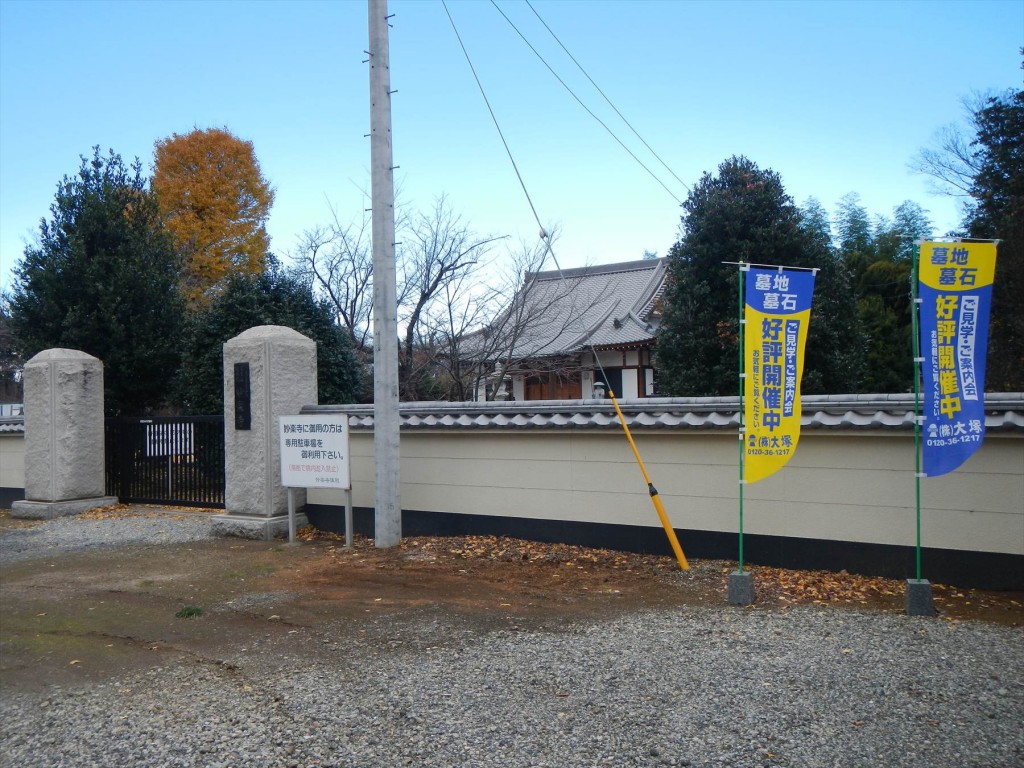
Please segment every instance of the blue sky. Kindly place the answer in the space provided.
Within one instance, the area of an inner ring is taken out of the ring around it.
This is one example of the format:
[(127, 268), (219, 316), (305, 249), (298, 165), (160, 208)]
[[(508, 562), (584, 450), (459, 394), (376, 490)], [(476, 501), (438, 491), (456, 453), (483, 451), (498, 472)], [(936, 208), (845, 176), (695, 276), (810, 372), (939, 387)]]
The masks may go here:
[[(611, 100), (679, 178), (688, 185), (735, 153), (780, 173), (787, 190), (799, 204), (813, 194), (832, 212), (841, 195), (856, 191), (872, 214), (886, 214), (907, 198), (929, 209), (940, 234), (959, 221), (956, 202), (929, 194), (926, 180), (907, 171), (907, 163), (941, 126), (962, 118), (961, 98), (973, 92), (1021, 87), (1020, 48), (1024, 43), (1024, 4), (1016, 0), (958, 2), (735, 2), (532, 0), (533, 6)], [(196, 127), (225, 127), (251, 142), (277, 197), (268, 225), (274, 252), (286, 256), (303, 230), (328, 220), (332, 204), (344, 221), (359, 218), (369, 186), (367, 12), (364, 0), (333, 2), (156, 2), (77, 2), (0, 0), (0, 285), (9, 285), (10, 271), (51, 204), (58, 181), (98, 144), (151, 166), (154, 141)], [(563, 89), (488, 0), (449, 0), (448, 6), (473, 60), (543, 221), (562, 229), (556, 252), (563, 267), (634, 259), (648, 249), (663, 255), (678, 237), (679, 202), (647, 174)], [(391, 56), (396, 177), (406, 206), (427, 210), (442, 193), (475, 231), (535, 243), (537, 228), (439, 0), (392, 0)], [(624, 126), (521, 0), (501, 0), (497, 3), (586, 104), (681, 198), (688, 193)]]

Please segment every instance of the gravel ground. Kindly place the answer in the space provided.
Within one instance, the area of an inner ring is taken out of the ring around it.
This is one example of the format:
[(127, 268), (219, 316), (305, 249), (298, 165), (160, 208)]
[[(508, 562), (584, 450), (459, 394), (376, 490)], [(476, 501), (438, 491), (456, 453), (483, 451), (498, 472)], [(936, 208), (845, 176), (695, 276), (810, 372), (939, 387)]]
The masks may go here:
[(183, 543), (211, 537), (211, 524), (207, 515), (193, 515), (187, 516), (162, 513), (150, 513), (146, 516), (99, 519), (84, 519), (77, 517), (56, 518), (32, 526), (5, 531), (0, 549), (0, 566), (12, 564), (33, 558), (48, 557), (74, 551), (148, 543), (159, 544)]
[[(1024, 633), (1021, 629), (819, 608), (798, 608), (777, 612), (719, 607), (630, 614), (611, 620), (579, 622), (545, 629), (483, 631), (441, 610), (422, 609), (402, 617), (369, 621), (365, 638), (349, 632), (339, 641), (324, 639), (316, 653), (274, 649), (273, 663), (262, 652), (240, 648), (227, 659), (199, 660), (122, 676), (96, 685), (0, 696), (0, 766), (361, 766), (738, 766), (1024, 766)], [(85, 529), (57, 521), (4, 536), (4, 557), (22, 534), (34, 532), (53, 552), (126, 540), (97, 521)], [(201, 537), (201, 522), (138, 518), (127, 536), (163, 531), (161, 542)]]

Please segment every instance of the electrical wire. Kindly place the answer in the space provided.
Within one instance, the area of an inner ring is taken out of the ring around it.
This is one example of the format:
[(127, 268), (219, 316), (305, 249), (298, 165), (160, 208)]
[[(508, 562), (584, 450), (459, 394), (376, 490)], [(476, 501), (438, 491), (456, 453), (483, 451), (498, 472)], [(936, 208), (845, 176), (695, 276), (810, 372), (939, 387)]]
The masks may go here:
[[(541, 236), (545, 241), (548, 252), (554, 258), (546, 231), (543, 226), (516, 162), (480, 79), (474, 66), (461, 36), (450, 13), (446, 0), (441, 0), (441, 2), (483, 99), (508, 156), (534, 217), (540, 230)], [(556, 268), (558, 265), (555, 259)]]
[[(551, 239), (544, 227), (507, 141), (502, 130), (466, 47), (450, 13), (446, 0), (440, 0), (447, 16), (496, 128), (539, 229), (540, 236), (557, 270), (563, 289), (568, 289), (567, 281), (551, 245)], [(610, 399), (648, 488), (650, 497), (668, 538), (681, 570), (688, 570), (689, 566), (655, 487), (652, 483), (633, 440), (628, 425), (615, 397), (613, 391), (609, 389)], [(596, 350), (589, 340), (586, 344), (602, 377), (607, 381), (607, 376)]]
[(565, 89), (588, 114), (605, 129), (605, 130), (633, 159), (639, 165), (681, 206), (683, 201), (616, 135), (603, 120), (598, 117), (579, 97), (570, 87), (555, 71), (497, 4), (495, 0), (491, 0), (491, 3), (523, 41)]
[(689, 185), (684, 182), (665, 162), (640, 134), (610, 99), (562, 42), (534, 7), (529, 0), (524, 0), (526, 4), (545, 28), (566, 54), (625, 124), (649, 151), (661, 164), (688, 192), (692, 191)]

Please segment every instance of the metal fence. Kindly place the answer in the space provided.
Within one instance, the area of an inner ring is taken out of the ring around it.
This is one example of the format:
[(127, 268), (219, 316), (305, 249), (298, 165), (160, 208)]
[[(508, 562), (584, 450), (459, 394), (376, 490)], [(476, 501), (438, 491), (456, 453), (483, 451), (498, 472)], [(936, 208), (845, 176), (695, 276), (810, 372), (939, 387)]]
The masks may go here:
[(106, 457), (106, 492), (125, 502), (165, 504), (204, 507), (223, 507), (225, 494), (224, 416), (192, 416), (188, 417), (157, 417), (151, 418), (113, 417), (106, 419), (105, 439)]

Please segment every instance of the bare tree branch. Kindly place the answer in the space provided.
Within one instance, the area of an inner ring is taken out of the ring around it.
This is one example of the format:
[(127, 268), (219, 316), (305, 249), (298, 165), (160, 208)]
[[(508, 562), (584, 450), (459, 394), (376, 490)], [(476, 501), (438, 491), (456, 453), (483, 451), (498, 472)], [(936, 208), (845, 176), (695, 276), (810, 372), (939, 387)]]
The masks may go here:
[(328, 300), (335, 311), (337, 320), (348, 332), (355, 349), (365, 354), (371, 345), (372, 333), (371, 319), (373, 311), (372, 254), (370, 220), (366, 212), (358, 219), (348, 224), (341, 223), (335, 210), (331, 208), (332, 222), (324, 226), (318, 225), (304, 232), (293, 255), (298, 269), (309, 281), (316, 294)]
[(932, 145), (921, 150), (907, 165), (913, 172), (930, 177), (930, 185), (934, 193), (959, 197), (968, 197), (974, 180), (980, 169), (980, 158), (974, 147), (974, 138), (978, 132), (977, 116), (991, 94), (975, 92), (961, 100), (966, 117), (966, 122), (947, 125), (940, 129), (933, 138)]
[(433, 351), (436, 340), (430, 329), (435, 315), (454, 312), (455, 302), (460, 303), (457, 288), (465, 289), (471, 276), (479, 270), (491, 245), (501, 237), (477, 237), (451, 208), (445, 196), (440, 196), (430, 213), (414, 216), (407, 232), (403, 233), (402, 265), (403, 285), (400, 304), (403, 308), (405, 331), (401, 368), (401, 390), (406, 399), (418, 399), (423, 394), (418, 385), (422, 373), (435, 365), (436, 357)]
[[(533, 295), (532, 282), (523, 279), (543, 270), (556, 234), (532, 247), (523, 245), (502, 267), (490, 257), (491, 248), (504, 237), (477, 236), (441, 195), (429, 212), (400, 215), (401, 228), (396, 236), (399, 312), (402, 337), (400, 347), (400, 396), (406, 400), (443, 398), (470, 400), (485, 381), (500, 378), (514, 365), (534, 371), (565, 372), (578, 376), (579, 364), (544, 355), (537, 342), (538, 334), (550, 334), (553, 327), (560, 332), (581, 334), (580, 322), (589, 307), (576, 306), (572, 279), (553, 292), (548, 285), (542, 297)], [(368, 356), (372, 345), (372, 252), (369, 217), (365, 214), (349, 224), (343, 224), (332, 207), (332, 222), (305, 231), (292, 255), (299, 271), (319, 296), (329, 301), (339, 322), (347, 329), (356, 350)], [(538, 358), (525, 364), (526, 356)]]
[(583, 298), (576, 289), (581, 277), (569, 277), (564, 280), (544, 281), (542, 290), (536, 275), (544, 269), (557, 233), (552, 232), (547, 242), (542, 240), (533, 246), (523, 244), (510, 260), (506, 269), (486, 298), (487, 306), (476, 318), (487, 321), (477, 330), (450, 337), (445, 356), (451, 360), (450, 367), (462, 399), (471, 398), (489, 382), (500, 382), (512, 372), (522, 376), (553, 375), (569, 380), (577, 378), (581, 370), (580, 356), (553, 347), (553, 339), (581, 336), (587, 330), (584, 319), (597, 302), (596, 298)]

